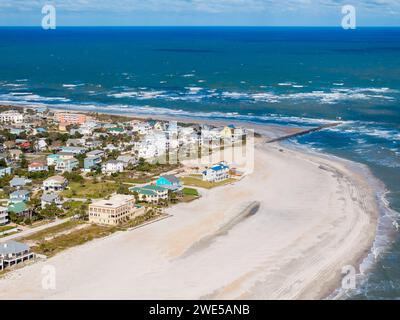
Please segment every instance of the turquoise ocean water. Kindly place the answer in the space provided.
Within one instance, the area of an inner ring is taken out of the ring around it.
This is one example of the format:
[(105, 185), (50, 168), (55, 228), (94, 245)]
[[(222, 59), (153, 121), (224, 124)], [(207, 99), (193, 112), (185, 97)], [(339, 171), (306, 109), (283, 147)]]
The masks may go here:
[[(298, 138), (294, 143), (365, 164), (386, 186), (385, 200), (393, 211), (383, 211), (389, 222), (398, 219), (396, 211), (400, 211), (400, 28), (362, 28), (355, 30), (332, 28), (171, 28), (62, 28), (46, 31), (36, 28), (0, 28), (0, 103), (123, 113), (129, 111), (144, 114), (184, 116), (218, 119), (227, 119), (279, 124), (312, 126), (338, 119), (344, 121), (341, 126)], [(385, 253), (379, 256), (367, 278), (351, 298), (400, 298), (400, 238), (396, 232), (392, 238), (385, 237), (393, 228), (390, 223), (381, 226), (378, 241), (385, 249)]]

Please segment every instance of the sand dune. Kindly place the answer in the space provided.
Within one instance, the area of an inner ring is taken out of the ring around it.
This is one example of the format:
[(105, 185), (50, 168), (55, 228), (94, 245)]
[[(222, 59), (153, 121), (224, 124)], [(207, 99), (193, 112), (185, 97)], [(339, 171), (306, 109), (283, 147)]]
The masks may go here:
[[(121, 233), (74, 248), (44, 262), (37, 263), (12, 273), (0, 282), (0, 298), (93, 299), (214, 299), (248, 298), (263, 299), (299, 299), (324, 297), (340, 284), (341, 270), (344, 265), (352, 264), (356, 267), (361, 259), (370, 248), (375, 235), (377, 211), (373, 192), (362, 175), (351, 170), (346, 163), (282, 148), (276, 145), (257, 145), (255, 152), (255, 162), (254, 171), (237, 183), (211, 190), (205, 190), (201, 199), (190, 203), (180, 204), (168, 210), (173, 217), (130, 232)], [(55, 266), (57, 274), (56, 290), (45, 290), (41, 289), (42, 267), (47, 264)], [(258, 212), (241, 219), (235, 220), (251, 202), (259, 202)], [(203, 239), (210, 240), (199, 250), (187, 251)]]

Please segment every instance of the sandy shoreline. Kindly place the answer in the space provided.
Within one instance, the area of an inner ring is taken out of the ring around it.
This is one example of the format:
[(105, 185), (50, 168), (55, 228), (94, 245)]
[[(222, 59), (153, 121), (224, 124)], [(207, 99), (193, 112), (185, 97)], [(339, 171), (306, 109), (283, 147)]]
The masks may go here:
[[(375, 238), (378, 211), (374, 191), (361, 174), (350, 169), (344, 161), (336, 161), (323, 157), (285, 148), (276, 144), (256, 145), (254, 171), (235, 184), (203, 191), (202, 198), (190, 203), (180, 204), (167, 210), (172, 217), (130, 232), (116, 234), (106, 239), (93, 241), (60, 254), (44, 262), (40, 262), (9, 274), (0, 283), (0, 299), (221, 299), (320, 299), (329, 295), (340, 285), (342, 267), (351, 264), (358, 270), (359, 264), (369, 251)], [(57, 290), (43, 290), (41, 286), (42, 277), (41, 270), (45, 264), (53, 265), (57, 273)], [(230, 224), (250, 203), (256, 201), (261, 204), (257, 212), (236, 223)], [(212, 239), (202, 246), (192, 246), (205, 239)], [(228, 224), (230, 228), (221, 234), (217, 231)], [(196, 248), (187, 254), (189, 248)]]

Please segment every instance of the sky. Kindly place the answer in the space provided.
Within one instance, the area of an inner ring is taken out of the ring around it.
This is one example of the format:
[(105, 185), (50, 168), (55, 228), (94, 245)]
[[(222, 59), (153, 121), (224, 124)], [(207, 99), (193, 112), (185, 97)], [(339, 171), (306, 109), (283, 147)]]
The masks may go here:
[(400, 0), (59, 0), (55, 1), (29, 0), (0, 0), (0, 26), (40, 26), (43, 17), (42, 8), (45, 4), (53, 4), (56, 10), (56, 18), (57, 26), (341, 26), (342, 15), (342, 5), (354, 5), (356, 12), (357, 26), (400, 26)]

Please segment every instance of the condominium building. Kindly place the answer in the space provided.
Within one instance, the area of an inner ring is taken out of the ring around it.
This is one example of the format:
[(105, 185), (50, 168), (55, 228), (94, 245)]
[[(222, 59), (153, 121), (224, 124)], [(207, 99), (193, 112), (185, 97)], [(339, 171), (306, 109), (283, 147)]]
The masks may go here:
[(85, 114), (65, 113), (57, 113), (56, 115), (55, 113), (55, 118), (59, 123), (63, 123), (68, 125), (73, 124), (83, 124), (90, 119)]
[(24, 119), (23, 114), (17, 112), (11, 111), (8, 111), (0, 113), (0, 122), (7, 123), (13, 123), (18, 124), (23, 123)]
[(127, 221), (133, 217), (144, 213), (144, 207), (136, 206), (134, 197), (129, 195), (122, 195), (118, 194), (113, 196), (109, 199), (96, 201), (89, 205), (89, 222), (106, 225), (117, 225)]

